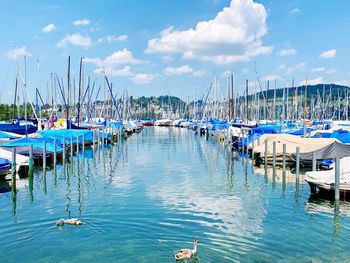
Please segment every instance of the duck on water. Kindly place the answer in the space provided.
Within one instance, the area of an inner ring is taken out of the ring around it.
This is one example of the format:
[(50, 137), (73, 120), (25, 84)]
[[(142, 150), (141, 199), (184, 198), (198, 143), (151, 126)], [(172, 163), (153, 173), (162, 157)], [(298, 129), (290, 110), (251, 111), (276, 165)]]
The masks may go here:
[(64, 224), (77, 225), (81, 225), (83, 222), (79, 219), (75, 218), (67, 219), (60, 218), (62, 219), (57, 220), (56, 222), (56, 226), (63, 226)]
[(182, 249), (178, 250), (175, 254), (175, 259), (178, 260), (182, 260), (189, 259), (193, 257), (197, 254), (197, 245), (199, 240), (196, 237), (194, 240), (194, 245), (193, 249)]

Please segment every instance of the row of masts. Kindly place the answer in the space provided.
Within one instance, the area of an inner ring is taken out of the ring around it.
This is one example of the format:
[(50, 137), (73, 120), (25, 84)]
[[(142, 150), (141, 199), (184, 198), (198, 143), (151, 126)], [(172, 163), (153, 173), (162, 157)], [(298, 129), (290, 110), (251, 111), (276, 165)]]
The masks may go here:
[[(68, 120), (74, 118), (78, 126), (83, 119), (90, 121), (91, 119), (102, 118), (109, 120), (114, 119), (159, 119), (163, 118), (174, 119), (184, 118), (188, 119), (205, 120), (210, 118), (231, 120), (240, 119), (246, 122), (263, 120), (270, 121), (296, 120), (300, 119), (319, 120), (331, 119), (336, 120), (349, 120), (349, 89), (337, 90), (336, 96), (329, 85), (327, 93), (325, 84), (322, 91), (318, 90), (315, 96), (307, 96), (308, 89), (307, 80), (304, 87), (294, 87), (294, 78), (290, 87), (285, 82), (282, 88), (277, 88), (277, 79), (272, 83), (267, 79), (264, 91), (259, 80), (250, 83), (245, 79), (243, 89), (234, 84), (233, 74), (227, 77), (226, 92), (220, 89), (219, 81), (215, 78), (207, 93), (202, 95), (198, 100), (194, 94), (192, 101), (189, 97), (186, 103), (180, 100), (174, 105), (169, 95), (159, 104), (149, 100), (144, 105), (131, 98), (126, 90), (121, 94), (114, 94), (113, 84), (105, 76), (101, 83), (84, 76), (83, 58), (80, 59), (78, 83), (77, 88), (75, 79), (71, 77), (71, 61), (68, 57), (66, 86), (64, 80), (56, 74), (51, 74), (51, 95), (49, 91), (45, 104), (40, 92), (40, 83), (36, 91), (35, 110), (28, 94), (23, 96), (26, 106), (28, 98), (36, 117), (41, 117), (42, 110), (49, 110), (50, 117), (62, 117)], [(21, 74), (17, 69), (14, 100), (13, 117), (19, 114), (15, 112), (18, 102), (18, 79)], [(24, 73), (23, 84), (25, 92), (27, 92), (26, 67), (24, 65)], [(25, 113), (27, 117), (27, 107)]]

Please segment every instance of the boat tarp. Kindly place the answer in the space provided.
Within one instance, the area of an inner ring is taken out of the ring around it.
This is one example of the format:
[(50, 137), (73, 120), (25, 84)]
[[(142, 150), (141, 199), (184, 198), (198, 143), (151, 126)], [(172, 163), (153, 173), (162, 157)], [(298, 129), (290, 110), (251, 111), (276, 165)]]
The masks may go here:
[[(28, 166), (29, 164), (29, 157), (18, 154), (16, 154), (16, 161), (17, 167), (16, 165), (17, 170), (22, 166)], [(12, 162), (12, 152), (10, 151), (5, 150), (1, 148), (0, 149), (0, 157), (3, 158), (7, 159)]]
[[(11, 147), (9, 148), (18, 147), (23, 147), (25, 148), (31, 146), (29, 145), (33, 145), (33, 148), (42, 149), (43, 149), (43, 142), (46, 142), (46, 148), (47, 152), (54, 152), (54, 143), (52, 139), (48, 138), (36, 138), (24, 137), (26, 138), (16, 139), (18, 140), (13, 140), (5, 144), (1, 145), (3, 147)], [(63, 150), (61, 146), (57, 145), (56, 150), (57, 153), (61, 153)]]
[[(33, 125), (27, 124), (29, 125), (24, 125), (8, 124), (0, 124), (0, 131), (9, 132), (22, 135), (34, 133), (37, 131), (37, 127)], [(25, 127), (27, 126), (27, 128)]]
[[(276, 157), (283, 157), (283, 144), (286, 144), (286, 156), (290, 158), (292, 154), (296, 152), (296, 147), (300, 147), (300, 153), (311, 152), (320, 149), (337, 141), (337, 139), (331, 138), (328, 139), (324, 138), (302, 138), (298, 136), (287, 134), (263, 134), (260, 138), (256, 144), (255, 142), (254, 149), (254, 154), (260, 154), (260, 158), (265, 156), (265, 145), (267, 142), (267, 156), (272, 158), (273, 154), (273, 142), (276, 141)], [(249, 144), (248, 148), (252, 149), (252, 144)], [(258, 144), (260, 140), (260, 145)]]
[(63, 138), (65, 139), (65, 143), (70, 143), (70, 139), (72, 138), (73, 143), (76, 143), (78, 137), (81, 142), (83, 134), (84, 136), (85, 141), (92, 141), (93, 134), (94, 133), (89, 130), (84, 129), (86, 130), (80, 129), (82, 130), (76, 129), (64, 129), (62, 130), (52, 130), (38, 131), (38, 132), (41, 136), (45, 138), (45, 137), (53, 139), (56, 138), (57, 142), (61, 144), (62, 144), (63, 140)]
[[(315, 171), (307, 172), (305, 178), (306, 181), (310, 183), (316, 184), (324, 188), (329, 189), (334, 189), (335, 177), (335, 170), (333, 169), (331, 170), (319, 171)], [(345, 157), (341, 159), (340, 160), (340, 187), (341, 189), (348, 188), (350, 187), (350, 157)]]
[(11, 161), (5, 158), (0, 158), (0, 171), (7, 170), (9, 170), (11, 167), (11, 163), (12, 165)]
[[(316, 160), (321, 160), (334, 159), (337, 157), (341, 158), (345, 157), (350, 156), (350, 145), (343, 144), (337, 141), (316, 150), (308, 152), (304, 152), (300, 154), (300, 160), (301, 162), (306, 161), (312, 161), (312, 156), (314, 152), (315, 154)], [(292, 154), (292, 159), (295, 160), (296, 158), (295, 154)]]
[(0, 139), (16, 139), (17, 137), (11, 134), (6, 132), (0, 131)]

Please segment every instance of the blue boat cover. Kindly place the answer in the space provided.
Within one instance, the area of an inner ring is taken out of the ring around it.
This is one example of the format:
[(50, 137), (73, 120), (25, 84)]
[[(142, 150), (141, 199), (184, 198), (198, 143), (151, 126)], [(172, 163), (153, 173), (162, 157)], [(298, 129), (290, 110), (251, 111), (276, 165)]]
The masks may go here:
[[(27, 124), (29, 125), (23, 125), (9, 124), (0, 124), (0, 131), (9, 132), (22, 135), (25, 135), (27, 131), (27, 134), (31, 134), (36, 132), (37, 131), (37, 127), (33, 125)], [(26, 127), (26, 126), (27, 126), (27, 130)]]
[[(11, 147), (9, 148), (16, 147), (28, 147), (33, 144), (33, 148), (43, 149), (43, 142), (46, 142), (46, 150), (49, 152), (54, 152), (54, 144), (53, 139), (47, 138), (34, 138), (27, 137), (16, 140), (13, 140), (5, 144), (1, 145), (3, 147)], [(57, 145), (56, 150), (57, 153), (61, 153), (63, 150), (61, 146), (59, 145)]]
[(11, 161), (7, 159), (3, 158), (0, 158), (0, 169), (1, 171), (10, 169), (11, 167)]

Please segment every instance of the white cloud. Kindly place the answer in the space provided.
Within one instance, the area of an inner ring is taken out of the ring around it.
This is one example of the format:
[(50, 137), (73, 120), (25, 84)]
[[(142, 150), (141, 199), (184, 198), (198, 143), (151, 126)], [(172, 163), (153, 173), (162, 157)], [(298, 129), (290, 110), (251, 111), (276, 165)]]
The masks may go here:
[(249, 69), (248, 68), (244, 68), (241, 70), (241, 74), (245, 76), (248, 75), (249, 71)]
[(285, 70), (287, 66), (286, 63), (284, 63), (280, 64), (277, 68), (277, 70), (281, 71)]
[(333, 83), (339, 85), (346, 86), (350, 87), (350, 81), (348, 80), (342, 80), (338, 81), (334, 81)]
[(220, 11), (214, 19), (207, 21), (198, 22), (195, 28), (191, 28), (183, 31), (175, 30), (172, 26), (166, 29), (161, 33), (161, 37), (149, 40), (146, 52), (151, 53), (177, 53), (182, 54), (182, 59), (194, 59), (213, 62), (219, 64), (224, 64), (233, 63), (239, 61), (247, 61), (256, 56), (264, 54), (271, 54), (273, 46), (263, 46), (262, 38), (267, 32), (267, 27), (266, 23), (267, 13), (263, 5), (258, 3), (253, 2), (253, 0), (233, 0), (229, 6)]
[(161, 60), (165, 63), (169, 63), (175, 60), (174, 59), (172, 56), (167, 55), (162, 57), (161, 56)]
[(264, 80), (275, 81), (275, 80), (279, 80), (282, 78), (278, 75), (267, 75), (263, 77)]
[(197, 70), (195, 71), (191, 74), (195, 77), (201, 77), (207, 74), (207, 71), (205, 70)]
[(328, 74), (332, 74), (337, 72), (337, 69), (333, 68), (330, 68), (326, 70), (325, 73)]
[(302, 11), (298, 8), (295, 8), (293, 9), (288, 13), (292, 14), (299, 13)]
[(75, 20), (73, 23), (73, 25), (78, 26), (84, 25), (88, 25), (90, 24), (90, 20), (88, 19), (77, 19), (79, 20)]
[(173, 75), (181, 75), (191, 73), (193, 72), (193, 70), (190, 66), (186, 65), (182, 65), (184, 66), (176, 67), (167, 67), (164, 69), (163, 70), (163, 74), (168, 76)]
[(32, 54), (27, 50), (28, 49), (24, 46), (20, 48), (16, 48), (8, 52), (7, 51), (7, 55), (8, 59), (15, 60), (19, 57), (27, 56), (31, 56)]
[(115, 77), (127, 77), (134, 76), (134, 74), (131, 70), (131, 67), (129, 66), (124, 66), (123, 68), (119, 69), (115, 69), (110, 67), (104, 68), (100, 67), (100, 68), (95, 69), (94, 73), (108, 76)]
[(157, 75), (155, 74), (139, 73), (140, 74), (136, 74), (132, 79), (136, 84), (148, 84), (150, 83), (157, 78)]
[(306, 64), (307, 63), (304, 62), (297, 64), (293, 66), (287, 68), (286, 71), (287, 74), (290, 74), (294, 72), (300, 72), (305, 70)]
[(132, 52), (125, 48), (124, 49), (113, 52), (112, 54), (103, 59), (99, 58), (85, 58), (83, 62), (96, 64), (99, 68), (107, 67), (112, 68), (118, 65), (127, 64), (140, 64), (147, 63), (147, 62), (134, 58)]
[(325, 71), (325, 68), (323, 67), (316, 67), (318, 68), (313, 68), (309, 71), (314, 72), (320, 72)]
[(226, 70), (220, 74), (221, 77), (226, 78), (229, 76), (231, 76), (232, 72), (233, 71), (227, 70)]
[(291, 56), (297, 54), (297, 51), (295, 49), (291, 48), (289, 49), (283, 49), (278, 52), (278, 55), (281, 56)]
[(73, 33), (75, 34), (67, 35), (57, 43), (57, 47), (66, 48), (68, 44), (79, 46), (87, 47), (91, 46), (92, 42), (91, 38), (88, 36), (83, 36), (79, 33)]
[(306, 85), (307, 82), (307, 85), (315, 85), (324, 83), (324, 81), (323, 77), (318, 77), (314, 79), (305, 80), (300, 83), (300, 85)]
[(332, 49), (330, 50), (324, 51), (318, 56), (321, 58), (334, 58), (336, 55), (337, 50), (336, 49)]
[(106, 42), (110, 43), (111, 42), (117, 42), (115, 41), (121, 42), (126, 41), (128, 38), (128, 36), (124, 34), (125, 35), (115, 36), (111, 35), (101, 38), (99, 38), (97, 42), (99, 43)]
[(42, 27), (42, 32), (47, 33), (49, 33), (55, 29), (56, 29), (56, 26), (55, 25), (51, 23), (52, 24), (49, 24), (43, 28)]

